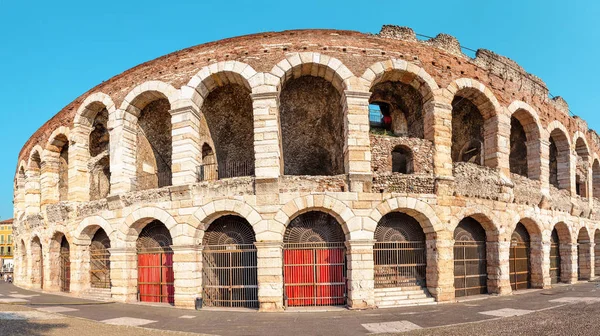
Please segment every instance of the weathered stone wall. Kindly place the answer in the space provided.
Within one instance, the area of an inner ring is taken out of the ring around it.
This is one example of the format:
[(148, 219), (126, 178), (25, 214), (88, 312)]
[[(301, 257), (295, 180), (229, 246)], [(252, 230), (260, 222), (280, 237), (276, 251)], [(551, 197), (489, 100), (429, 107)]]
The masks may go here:
[(291, 80), (284, 85), (280, 97), (280, 110), (284, 171), (285, 175), (336, 175), (344, 173), (343, 157), (344, 131), (344, 125), (340, 94), (332, 84), (321, 78), (310, 76), (306, 76)]
[(413, 168), (414, 173), (419, 174), (433, 174), (433, 146), (431, 141), (418, 138), (382, 136), (371, 134), (370, 139), (372, 157), (371, 164), (373, 173), (376, 174), (392, 173), (392, 151), (398, 146), (404, 146), (412, 150)]
[(373, 179), (372, 192), (377, 193), (397, 193), (420, 194), (435, 194), (435, 181), (434, 176), (393, 173), (377, 174)]
[(543, 195), (541, 191), (541, 182), (536, 180), (532, 180), (521, 175), (512, 173), (511, 175), (511, 179), (514, 185), (513, 193), (514, 195), (514, 203), (525, 204), (531, 206), (540, 206), (543, 199)]
[(562, 189), (560, 190), (552, 185), (550, 187), (550, 209), (564, 212), (571, 213), (572, 207), (571, 198), (568, 191)]
[(454, 165), (455, 189), (455, 195), (460, 196), (480, 198), (494, 200), (498, 200), (502, 194), (502, 181), (498, 171), (487, 167), (467, 162), (456, 162)]
[(484, 119), (477, 107), (469, 98), (463, 97), (455, 97), (452, 103), (452, 151), (451, 155), (454, 162), (469, 162), (479, 164), (483, 164), (484, 137)]
[(279, 193), (292, 193), (299, 192), (303, 193), (310, 192), (344, 192), (349, 190), (348, 183), (347, 184), (348, 179), (347, 175), (338, 175), (334, 176), (304, 176), (300, 177), (296, 176), (282, 176), (279, 185)]

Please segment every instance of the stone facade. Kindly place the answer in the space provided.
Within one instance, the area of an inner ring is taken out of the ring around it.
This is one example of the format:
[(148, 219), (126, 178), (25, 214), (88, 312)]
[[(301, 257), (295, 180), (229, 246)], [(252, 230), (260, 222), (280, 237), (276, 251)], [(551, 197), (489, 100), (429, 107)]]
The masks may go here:
[[(551, 232), (556, 228), (560, 241), (560, 280), (570, 283), (595, 277), (595, 246), (599, 237), (597, 192), (600, 187), (600, 138), (579, 119), (570, 117), (564, 99), (549, 99), (545, 84), (509, 59), (481, 49), (473, 60), (462, 54), (458, 40), (442, 33), (432, 40), (419, 42), (410, 28), (385, 26), (379, 35), (323, 30), (267, 33), (234, 38), (189, 48), (136, 67), (99, 85), (72, 102), (36, 132), (24, 146), (18, 158), (14, 196), (15, 284), (54, 292), (62, 288), (57, 263), (62, 237), (68, 241), (71, 266), (70, 291), (84, 296), (90, 288), (90, 243), (99, 228), (110, 238), (110, 292), (113, 299), (127, 303), (138, 299), (136, 240), (146, 225), (157, 220), (168, 229), (172, 240), (175, 306), (192, 308), (203, 288), (202, 237), (213, 221), (230, 214), (241, 217), (252, 227), (257, 255), (258, 300), (261, 311), (284, 310), (283, 239), (289, 222), (308, 211), (322, 211), (334, 217), (344, 231), (347, 272), (347, 305), (351, 308), (375, 307), (374, 244), (379, 221), (390, 212), (403, 212), (418, 221), (426, 238), (426, 289), (438, 302), (455, 300), (454, 255), (456, 227), (468, 217), (485, 229), (487, 264), (487, 293), (511, 294), (509, 259), (512, 231), (522, 222), (530, 236), (531, 287), (550, 287)], [(393, 105), (394, 136), (370, 134), (369, 103), (383, 102)], [(391, 151), (399, 145), (411, 150), (413, 170), (406, 174), (392, 172)], [(250, 161), (251, 168), (229, 176), (223, 175), (229, 162)], [(519, 121), (521, 127), (511, 127), (511, 117)], [(151, 176), (142, 187), (139, 177)], [(199, 169), (213, 164), (215, 170)], [(511, 137), (511, 129), (522, 133)]]

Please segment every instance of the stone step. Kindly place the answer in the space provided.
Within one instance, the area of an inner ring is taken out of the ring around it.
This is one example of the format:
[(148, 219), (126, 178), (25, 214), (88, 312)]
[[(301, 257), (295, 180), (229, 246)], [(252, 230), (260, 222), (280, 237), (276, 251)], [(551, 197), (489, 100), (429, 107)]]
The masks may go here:
[(377, 298), (383, 298), (388, 296), (403, 295), (411, 295), (426, 294), (427, 292), (423, 290), (415, 290), (411, 291), (397, 291), (391, 292), (377, 293), (376, 291), (375, 296)]
[(399, 307), (408, 306), (427, 305), (431, 305), (436, 304), (435, 300), (432, 298), (425, 298), (421, 299), (398, 300), (394, 300), (376, 303), (377, 308), (386, 308)]
[(421, 294), (405, 295), (400, 295), (402, 294), (386, 296), (386, 297), (375, 298), (376, 303), (377, 302), (396, 301), (401, 300), (422, 299), (428, 299), (432, 297), (430, 297), (424, 293), (419, 293)]
[(377, 288), (375, 289), (375, 293), (382, 292), (391, 292), (404, 291), (408, 291), (423, 290), (423, 287), (419, 286), (407, 286), (405, 287), (399, 287), (381, 288)]

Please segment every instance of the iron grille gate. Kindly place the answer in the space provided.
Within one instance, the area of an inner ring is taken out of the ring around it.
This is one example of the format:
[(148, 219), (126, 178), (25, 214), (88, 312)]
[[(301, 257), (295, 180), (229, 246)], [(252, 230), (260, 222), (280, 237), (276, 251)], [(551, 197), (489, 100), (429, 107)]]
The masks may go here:
[(594, 251), (594, 258), (595, 268), (594, 275), (596, 276), (600, 276), (600, 242), (596, 242), (595, 244)]
[(64, 237), (61, 243), (59, 258), (59, 270), (60, 268), (59, 276), (60, 290), (63, 292), (70, 292), (70, 253), (69, 244)]
[(314, 242), (316, 243), (284, 243), (284, 257), (285, 301), (286, 306), (319, 306), (346, 305), (346, 268), (345, 247), (344, 243)]
[(389, 288), (396, 287), (417, 286), (426, 287), (426, 249), (425, 242), (419, 241), (406, 241), (404, 242), (376, 242), (374, 246), (374, 262), (375, 266), (374, 270), (375, 288)]
[(153, 249), (145, 249), (138, 252), (138, 291), (139, 301), (146, 302), (158, 302), (174, 304), (174, 284), (173, 261), (173, 253), (170, 249), (158, 248)]
[(458, 297), (472, 295), (483, 294), (487, 294), (487, 272), (486, 249), (485, 241), (456, 241), (454, 247), (454, 274), (455, 296)]
[(517, 242), (513, 241), (511, 245), (509, 259), (509, 270), (511, 286), (513, 290), (526, 289), (530, 287), (530, 269), (529, 254), (530, 248), (528, 242)]
[(107, 250), (103, 249), (102, 250), (90, 250), (90, 275), (91, 287), (98, 288), (110, 288), (110, 254)]
[(552, 242), (550, 249), (550, 272), (551, 284), (555, 284), (560, 282), (561, 267), (560, 258), (560, 254), (559, 243)]
[(205, 246), (203, 250), (203, 304), (210, 307), (233, 307), (258, 308), (257, 260), (256, 249), (253, 244), (230, 244), (228, 245), (219, 245)]

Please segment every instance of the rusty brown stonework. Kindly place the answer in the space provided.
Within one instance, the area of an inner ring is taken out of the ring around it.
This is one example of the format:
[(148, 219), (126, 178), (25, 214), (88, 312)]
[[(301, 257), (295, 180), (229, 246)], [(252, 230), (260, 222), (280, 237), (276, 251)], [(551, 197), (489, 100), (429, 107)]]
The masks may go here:
[[(422, 289), (439, 303), (456, 299), (454, 244), (463, 223), (478, 223), (485, 231), (487, 262), (486, 292), (504, 295), (512, 293), (509, 260), (512, 236), (519, 222), (525, 226), (530, 239), (530, 287), (551, 287), (551, 235), (555, 228), (560, 241), (560, 281), (570, 283), (595, 277), (595, 244), (600, 242), (600, 158), (600, 138), (582, 119), (570, 116), (567, 103), (560, 97), (551, 99), (546, 84), (511, 60), (487, 50), (478, 50), (474, 59), (463, 54), (458, 39), (445, 34), (420, 42), (410, 27), (384, 26), (378, 35), (332, 30), (301, 30), (255, 34), (198, 45), (143, 63), (94, 87), (58, 112), (27, 141), (18, 157), (14, 195), (15, 283), (21, 287), (58, 291), (62, 280), (58, 261), (63, 236), (70, 244), (70, 293), (83, 296), (95, 295), (90, 281), (90, 247), (101, 228), (110, 240), (110, 288), (103, 292), (117, 301), (130, 302), (138, 299), (136, 240), (146, 225), (160, 221), (172, 237), (175, 306), (191, 308), (203, 289), (202, 257), (204, 232), (219, 218), (235, 214), (250, 224), (256, 239), (258, 296), (260, 311), (284, 310), (283, 238), (290, 221), (307, 212), (318, 211), (331, 215), (344, 228), (347, 266), (347, 306), (358, 309), (420, 303), (395, 299), (403, 290), (377, 288), (373, 254), (377, 226), (385, 215), (399, 211), (419, 222), (426, 241), (426, 284)], [(378, 132), (368, 119), (371, 105), (389, 106), (392, 122), (390, 130)], [(404, 164), (411, 166), (404, 172), (397, 171)]]

